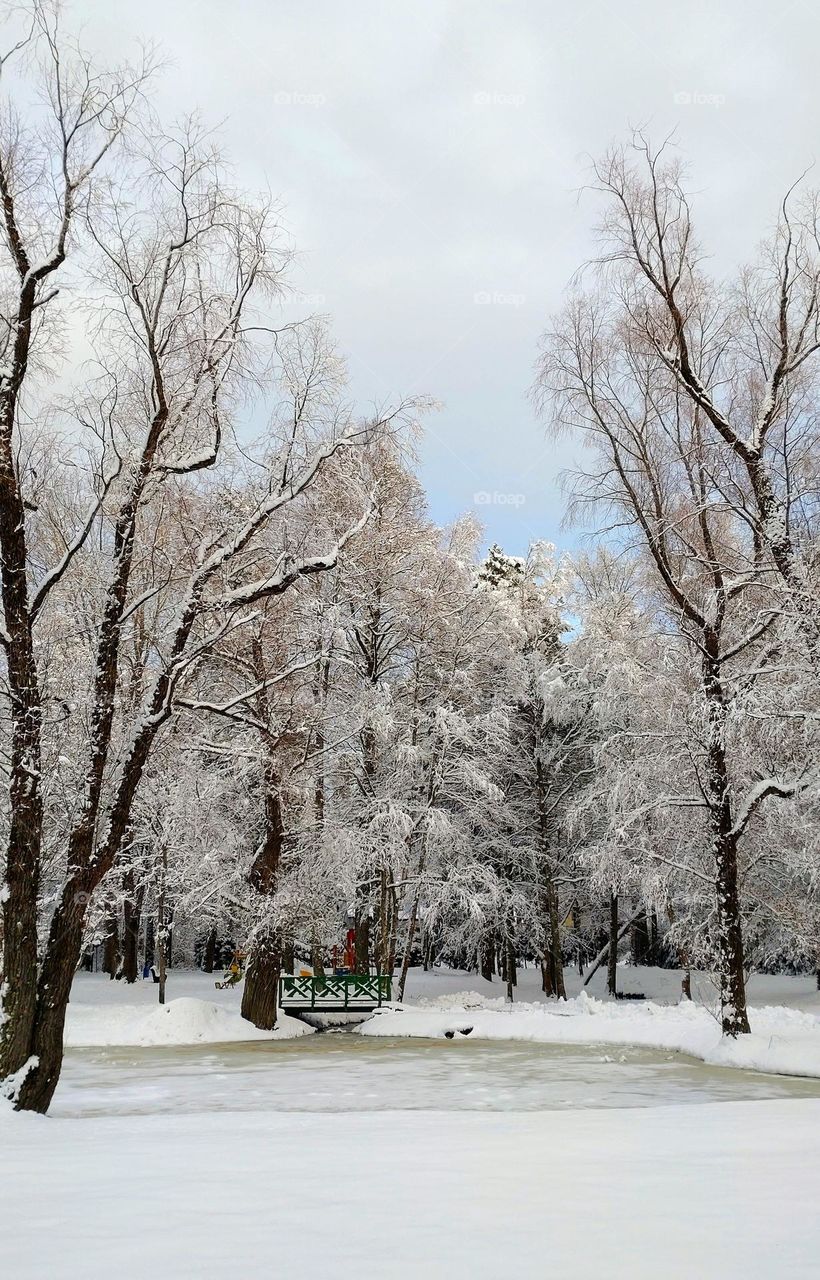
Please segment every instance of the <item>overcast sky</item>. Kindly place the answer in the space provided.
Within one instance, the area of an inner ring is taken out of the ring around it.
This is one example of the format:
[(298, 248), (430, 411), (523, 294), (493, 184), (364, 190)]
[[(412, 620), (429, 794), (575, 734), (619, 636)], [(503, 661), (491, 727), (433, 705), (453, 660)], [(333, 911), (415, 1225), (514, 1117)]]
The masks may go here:
[(74, 0), (70, 13), (85, 26), (85, 44), (123, 55), (135, 37), (156, 39), (170, 64), (159, 86), (158, 106), (171, 117), (199, 105), (222, 129), (244, 184), (265, 185), (280, 197), (301, 256), (294, 283), (307, 297), (302, 309), (330, 314), (361, 406), (391, 395), (429, 393), (445, 406), (428, 420), (421, 465), (434, 516), (443, 521), (478, 504), (490, 538), (519, 553), (536, 536), (567, 545), (577, 536), (563, 531), (558, 475), (569, 455), (547, 441), (526, 400), (538, 338), (578, 265), (591, 254), (596, 199), (581, 193), (591, 157), (641, 123), (658, 139), (674, 128), (691, 169), (700, 234), (720, 274), (748, 256), (771, 223), (782, 191), (815, 159), (820, 140), (820, 3), (807, 0), (358, 0)]

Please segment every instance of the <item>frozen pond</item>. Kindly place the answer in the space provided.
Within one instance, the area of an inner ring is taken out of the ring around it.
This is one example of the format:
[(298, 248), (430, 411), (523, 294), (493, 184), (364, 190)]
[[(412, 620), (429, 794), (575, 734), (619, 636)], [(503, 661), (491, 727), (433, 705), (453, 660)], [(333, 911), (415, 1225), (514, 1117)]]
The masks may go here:
[(619, 1046), (552, 1046), (518, 1042), (373, 1039), (346, 1033), (325, 1033), (282, 1042), (259, 1042), (165, 1048), (117, 1047), (69, 1050), (51, 1114), (62, 1116), (240, 1111), (285, 1112), (425, 1111), (541, 1111), (598, 1108), (633, 1108), (739, 1100), (820, 1097), (820, 1082), (709, 1066), (677, 1054)]

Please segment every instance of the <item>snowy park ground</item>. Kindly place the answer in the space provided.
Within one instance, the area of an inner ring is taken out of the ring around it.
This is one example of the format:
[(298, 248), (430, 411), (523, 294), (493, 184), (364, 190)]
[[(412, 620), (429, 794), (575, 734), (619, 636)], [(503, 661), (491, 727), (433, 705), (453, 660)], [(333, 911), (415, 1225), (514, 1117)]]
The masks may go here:
[[(709, 980), (695, 983), (701, 1005), (677, 1007), (679, 975), (625, 968), (619, 986), (653, 996), (652, 1003), (606, 1002), (596, 976), (592, 999), (577, 996), (579, 980), (572, 974), (568, 1006), (538, 1006), (538, 973), (524, 970), (511, 1011), (500, 988), (460, 972), (411, 973), (407, 1006), (363, 1024), (364, 1036), (313, 1036), (289, 1018), (271, 1038), (239, 1020), (239, 991), (217, 992), (206, 974), (171, 971), (166, 1009), (158, 1009), (152, 983), (125, 987), (94, 974), (77, 977), (70, 1007), (66, 1069), (49, 1118), (0, 1114), (0, 1274), (22, 1280), (75, 1280), (110, 1270), (124, 1280), (155, 1274), (188, 1280), (228, 1275), (321, 1280), (355, 1270), (360, 1277), (540, 1277), (556, 1272), (575, 1277), (814, 1277), (820, 1248), (816, 1206), (820, 1187), (820, 1083), (695, 1062), (671, 1051), (679, 1048), (720, 1063)], [(744, 1066), (768, 1052), (775, 1069), (819, 1076), (820, 1004), (813, 979), (752, 978), (753, 1047)]]
[[(610, 1001), (605, 994), (605, 974), (600, 970), (586, 991), (577, 973), (567, 971), (568, 1002), (546, 1002), (540, 994), (540, 973), (534, 968), (521, 970), (513, 1004), (506, 1002), (500, 982), (488, 983), (476, 975), (436, 968), (428, 973), (411, 969), (405, 1007), (394, 1012), (386, 1010), (360, 1026), (360, 1033), (371, 1036), (437, 1038), (470, 1025), (477, 1040), (529, 1040), (546, 1044), (637, 1045), (686, 1053), (713, 1064), (820, 1078), (820, 998), (814, 977), (752, 975), (749, 985), (752, 1035), (730, 1043), (719, 1034), (716, 991), (708, 975), (693, 975), (693, 1002), (681, 1002), (679, 972), (620, 966), (619, 990), (645, 993), (647, 1001)], [(310, 1030), (297, 1019), (281, 1015), (275, 1033), (259, 1032), (238, 1016), (242, 990), (216, 991), (213, 978), (197, 971), (172, 971), (166, 1007), (157, 1006), (155, 986), (141, 981), (130, 987), (96, 975), (80, 974), (74, 984), (65, 1037), (70, 1047), (117, 1045), (170, 1045), (292, 1038)]]

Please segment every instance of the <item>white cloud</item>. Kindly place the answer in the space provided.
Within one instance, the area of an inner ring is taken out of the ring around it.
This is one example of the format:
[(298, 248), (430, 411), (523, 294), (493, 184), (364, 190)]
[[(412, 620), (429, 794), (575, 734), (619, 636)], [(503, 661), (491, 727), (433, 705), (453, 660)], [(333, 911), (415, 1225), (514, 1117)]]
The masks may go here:
[[(425, 477), (440, 518), (470, 505), (475, 490), (528, 493), (521, 509), (492, 507), (485, 512), (492, 533), (518, 552), (530, 535), (559, 538), (560, 505), (554, 479), (567, 451), (547, 450), (525, 399), (539, 334), (573, 270), (590, 254), (594, 201), (576, 197), (586, 178), (585, 160), (641, 122), (658, 138), (676, 127), (697, 188), (701, 238), (720, 271), (748, 255), (773, 218), (780, 195), (813, 158), (820, 124), (815, 65), (820, 13), (811, 2), (775, 6), (761, 0), (691, 0), (687, 3), (500, 0), (313, 0), (310, 5), (254, 0), (139, 0), (75, 0), (73, 15), (85, 24), (86, 42), (120, 54), (134, 37), (155, 38), (173, 63), (162, 82), (160, 104), (171, 115), (197, 105), (224, 124), (226, 143), (246, 184), (267, 183), (283, 200), (301, 258), (297, 287), (326, 298), (342, 347), (350, 353), (356, 393), (366, 400), (390, 390), (431, 393), (446, 403), (423, 450)], [(479, 292), (524, 296), (525, 305), (476, 307)]]

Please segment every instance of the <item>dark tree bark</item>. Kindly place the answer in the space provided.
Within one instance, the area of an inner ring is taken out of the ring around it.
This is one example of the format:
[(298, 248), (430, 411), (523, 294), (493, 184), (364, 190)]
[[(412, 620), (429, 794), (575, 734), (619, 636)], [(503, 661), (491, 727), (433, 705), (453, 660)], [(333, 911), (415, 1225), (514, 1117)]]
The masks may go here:
[(396, 889), (391, 884), (390, 893), (390, 904), (391, 925), (390, 929), (386, 973), (392, 976), (395, 971), (398, 942), (399, 912), (399, 901)]
[(217, 935), (217, 930), (215, 926), (210, 929), (206, 939), (203, 954), (202, 968), (205, 973), (211, 974), (214, 970)]
[[(111, 770), (113, 727), (118, 713), (122, 640), (129, 615), (131, 581), (141, 513), (153, 478), (168, 474), (161, 457), (171, 413), (165, 380), (169, 316), (161, 317), (141, 292), (145, 276), (126, 280), (120, 297), (130, 304), (149, 368), (146, 395), (152, 416), (134, 426), (141, 442), (129, 461), (106, 547), (111, 566), (96, 631), (85, 777), (64, 852), (68, 871), (54, 906), (38, 970), (37, 922), (42, 834), (41, 761), (41, 706), (32, 630), (42, 603), (94, 526), (95, 510), (59, 566), (29, 593), (24, 505), (14, 437), (17, 403), (25, 379), (36, 308), (49, 300), (40, 286), (63, 263), (75, 207), (94, 167), (82, 142), (93, 123), (108, 137), (99, 159), (120, 131), (131, 100), (140, 99), (139, 86), (128, 75), (107, 106), (82, 120), (83, 110), (50, 93), (63, 145), (52, 171), (61, 176), (59, 231), (51, 252), (35, 266), (29, 261), (16, 217), (13, 192), (0, 155), (0, 219), (20, 281), (12, 333), (13, 356), (0, 373), (0, 587), (11, 714), (9, 753), (10, 801), (3, 908), (5, 939), (3, 1014), (0, 1020), (0, 1076), (25, 1077), (17, 1092), (18, 1109), (46, 1111), (56, 1086), (62, 1062), (62, 1037), (71, 980), (80, 956), (87, 903), (121, 854), (135, 796), (154, 740), (169, 718), (195, 624), (202, 615), (206, 592), (231, 557), (239, 554), (275, 511), (265, 503), (246, 522), (233, 542), (196, 563), (182, 597), (182, 603), (160, 664), (155, 669), (138, 718), (124, 738), (125, 754)], [(227, 330), (218, 326), (208, 336), (208, 304), (192, 286), (191, 305), (198, 301), (209, 355), (199, 360), (184, 393), (174, 386), (175, 403), (191, 405), (202, 387), (216, 388)], [(228, 610), (281, 595), (304, 576), (333, 568), (336, 554), (293, 563), (240, 597), (223, 598)], [(236, 323), (261, 268), (250, 258), (235, 265), (236, 296), (231, 304)], [(281, 487), (282, 504), (308, 486), (335, 443)], [(167, 269), (185, 276), (187, 238), (170, 248)], [(218, 454), (218, 442), (213, 456), (174, 469), (177, 474), (210, 466)], [(128, 275), (127, 253), (118, 261), (122, 275)], [(108, 494), (113, 477), (100, 486)]]
[[(682, 998), (692, 1000), (691, 989), (691, 978), (690, 959), (688, 951), (683, 945), (678, 945), (678, 959), (680, 967), (683, 972), (681, 983), (681, 988)], [(674, 925), (675, 921), (675, 914), (671, 902), (667, 907), (667, 913), (670, 925)]]
[(357, 912), (355, 920), (355, 973), (366, 975), (370, 973), (370, 944), (371, 924), (369, 909), (365, 906), (361, 906)]
[(504, 978), (506, 985), (506, 991), (507, 999), (512, 1003), (514, 996), (514, 989), (517, 984), (517, 961), (515, 949), (513, 943), (508, 939), (504, 948)]
[(536, 754), (536, 782), (540, 849), (541, 853), (540, 872), (542, 883), (542, 901), (548, 924), (548, 950), (542, 962), (542, 986), (544, 979), (544, 964), (549, 969), (549, 991), (544, 987), (546, 994), (553, 995), (560, 999), (566, 999), (557, 898), (553, 875), (553, 857), (551, 843), (551, 828), (548, 801), (547, 781), (541, 760)]
[(18, 401), (27, 371), (38, 284), (25, 250), (5, 172), (0, 167), (0, 185), (6, 236), (21, 279), (11, 366), (0, 375), (0, 593), (2, 597), (4, 628), (3, 648), (6, 656), (11, 722), (9, 749), (9, 824), (6, 851), (6, 891), (2, 905), (3, 925), (3, 1017), (0, 1021), (0, 1077), (21, 1071), (31, 1056), (31, 1037), (37, 1001), (37, 896), (41, 866), (42, 827), (41, 754), (42, 717), (40, 687), (34, 649), (33, 620), (28, 599), (28, 559), (24, 499), (17, 468), (14, 432)]
[(725, 749), (726, 711), (719, 659), (719, 637), (708, 630), (705, 634), (707, 646), (703, 659), (704, 686), (707, 699), (709, 736), (707, 748), (707, 781), (713, 836), (717, 914), (717, 964), (720, 986), (722, 1031), (732, 1037), (750, 1032), (746, 1001), (742, 925), (738, 880), (737, 839), (731, 807), (731, 785)]
[(613, 893), (610, 897), (610, 914), (607, 980), (607, 989), (610, 996), (615, 997), (617, 990), (617, 959), (619, 934), (618, 895)]
[(486, 981), (491, 982), (494, 974), (494, 960), (495, 950), (494, 941), (490, 935), (481, 940), (479, 947), (479, 962), (481, 977)]
[(324, 960), (322, 948), (318, 939), (314, 934), (311, 944), (311, 966), (316, 976), (325, 976)]
[(158, 1001), (161, 1006), (165, 1004), (167, 976), (167, 964), (171, 946), (170, 927), (170, 914), (167, 910), (167, 877), (168, 855), (167, 845), (163, 841), (158, 861), (156, 890), (157, 894), (157, 922), (156, 939), (158, 955), (158, 974), (159, 980)]
[(111, 904), (106, 914), (105, 933), (103, 948), (103, 961), (102, 966), (103, 972), (107, 973), (112, 980), (116, 976), (119, 964), (119, 923), (117, 910), (115, 905)]
[(255, 941), (246, 972), (241, 1005), (241, 1016), (260, 1029), (273, 1030), (276, 1024), (278, 997), (278, 986), (281, 970), (281, 952), (278, 939), (274, 931)]
[(416, 931), (419, 902), (417, 894), (414, 898), (410, 916), (398, 987), (398, 997), (399, 1002), (403, 1001), (411, 960)]
[(643, 914), (631, 929), (631, 947), (632, 961), (634, 965), (643, 965), (649, 963), (650, 940), (648, 914)]
[(123, 915), (122, 978), (128, 983), (135, 983), (139, 973), (139, 938), (144, 888), (140, 887), (135, 892), (133, 872), (128, 872), (123, 878), (123, 885), (125, 892)]
[(652, 907), (647, 914), (648, 943), (647, 964), (652, 965), (658, 965), (661, 958), (660, 937), (659, 932), (657, 911), (655, 907)]
[[(280, 778), (275, 754), (276, 740), (266, 734), (265, 741), (266, 752), (263, 769), (263, 807), (264, 825), (263, 838), (256, 852), (249, 874), (250, 885), (263, 900), (262, 906), (265, 911), (276, 890), (285, 837)], [(265, 925), (251, 944), (242, 998), (241, 1015), (260, 1029), (271, 1030), (275, 1026), (282, 953), (282, 942), (276, 929)], [(267, 690), (263, 688), (256, 698), (260, 721), (266, 725), (272, 722)], [(260, 640), (253, 642), (255, 676), (263, 682), (267, 674)]]

